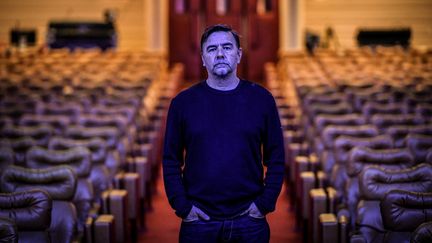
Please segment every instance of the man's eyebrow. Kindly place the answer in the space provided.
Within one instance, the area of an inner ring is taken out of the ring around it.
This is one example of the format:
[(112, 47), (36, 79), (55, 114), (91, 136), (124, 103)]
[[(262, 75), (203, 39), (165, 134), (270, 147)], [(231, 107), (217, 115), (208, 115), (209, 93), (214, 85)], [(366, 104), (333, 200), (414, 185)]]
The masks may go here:
[[(234, 46), (233, 43), (229, 42), (226, 42), (219, 45), (223, 46)], [(207, 51), (210, 47), (211, 48), (219, 46), (215, 44), (213, 45), (208, 45), (206, 48)]]

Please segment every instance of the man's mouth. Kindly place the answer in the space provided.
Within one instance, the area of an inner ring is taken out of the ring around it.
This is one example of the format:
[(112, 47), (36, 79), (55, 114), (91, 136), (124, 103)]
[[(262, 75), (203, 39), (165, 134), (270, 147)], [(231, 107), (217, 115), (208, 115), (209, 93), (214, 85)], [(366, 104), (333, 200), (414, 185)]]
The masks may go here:
[(215, 67), (223, 65), (228, 66), (228, 64), (226, 63), (218, 63), (214, 65), (216, 66)]

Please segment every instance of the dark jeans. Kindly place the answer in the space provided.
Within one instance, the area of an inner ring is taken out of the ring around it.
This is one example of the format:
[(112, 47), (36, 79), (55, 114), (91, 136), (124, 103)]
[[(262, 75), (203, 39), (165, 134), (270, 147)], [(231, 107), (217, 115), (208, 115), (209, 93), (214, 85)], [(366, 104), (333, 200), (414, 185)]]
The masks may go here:
[(262, 218), (260, 219), (251, 217), (247, 214), (228, 220), (208, 220), (210, 221), (199, 220), (191, 222), (182, 222), (180, 230), (179, 241), (181, 243), (214, 243), (225, 242), (248, 243), (269, 243), (270, 231), (266, 218)]

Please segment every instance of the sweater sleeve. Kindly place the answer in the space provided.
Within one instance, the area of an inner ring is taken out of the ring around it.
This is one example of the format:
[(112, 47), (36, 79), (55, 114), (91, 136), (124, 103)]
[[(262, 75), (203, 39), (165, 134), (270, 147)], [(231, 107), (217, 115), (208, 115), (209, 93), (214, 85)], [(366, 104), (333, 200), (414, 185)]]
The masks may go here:
[(284, 145), (282, 129), (276, 105), (274, 100), (272, 97), (271, 103), (268, 109), (269, 111), (266, 120), (266, 131), (263, 140), (263, 162), (267, 169), (264, 181), (264, 192), (256, 199), (255, 203), (262, 214), (266, 214), (275, 210), (276, 202), (281, 190), (283, 181), (285, 164), (284, 161)]
[(177, 216), (184, 218), (188, 215), (192, 207), (191, 203), (187, 198), (185, 189), (182, 178), (182, 167), (184, 163), (183, 153), (184, 151), (184, 139), (182, 128), (182, 123), (181, 114), (175, 99), (171, 103), (168, 113), (165, 136), (163, 160), (163, 174), (166, 193), (170, 204), (176, 212)]

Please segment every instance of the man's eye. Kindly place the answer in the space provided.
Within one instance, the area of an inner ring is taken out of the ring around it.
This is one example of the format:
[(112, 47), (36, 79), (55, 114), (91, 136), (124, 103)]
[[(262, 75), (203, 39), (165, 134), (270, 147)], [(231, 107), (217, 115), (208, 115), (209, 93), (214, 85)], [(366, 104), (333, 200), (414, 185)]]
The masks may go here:
[(206, 51), (211, 52), (212, 52), (216, 50), (216, 48), (210, 48)]
[(227, 50), (231, 50), (233, 48), (230, 46), (225, 46), (224, 49)]

